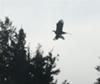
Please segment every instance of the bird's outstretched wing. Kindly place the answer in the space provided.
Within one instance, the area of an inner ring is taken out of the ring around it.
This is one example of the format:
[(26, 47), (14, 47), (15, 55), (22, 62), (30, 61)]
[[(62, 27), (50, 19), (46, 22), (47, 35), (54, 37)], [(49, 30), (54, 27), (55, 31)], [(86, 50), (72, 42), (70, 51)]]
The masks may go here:
[(59, 20), (57, 24), (56, 25), (56, 31), (58, 32), (62, 32), (63, 30), (63, 24), (64, 24), (63, 20)]

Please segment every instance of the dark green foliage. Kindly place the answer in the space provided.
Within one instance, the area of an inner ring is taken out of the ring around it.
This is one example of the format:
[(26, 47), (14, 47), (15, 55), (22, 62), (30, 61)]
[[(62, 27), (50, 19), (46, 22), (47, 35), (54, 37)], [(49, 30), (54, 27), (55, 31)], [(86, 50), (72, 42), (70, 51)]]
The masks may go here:
[(10, 41), (14, 34), (14, 30), (15, 30), (12, 25), (12, 24), (6, 16), (6, 18), (4, 22), (2, 20), (0, 23), (0, 82), (1, 84), (5, 84), (10, 78), (10, 70), (9, 72), (10, 63), (11, 57), (12, 59), (11, 46), (10, 48), (11, 41)]
[[(98, 79), (97, 77), (97, 81), (93, 84), (100, 84), (100, 77)], [(100, 67), (99, 64), (96, 68), (97, 71), (100, 72)]]
[(12, 23), (7, 16), (5, 19), (5, 21), (0, 21), (0, 84), (52, 84), (56, 83), (52, 81), (54, 81), (54, 75), (56, 75), (61, 71), (58, 69), (56, 69), (56, 61), (57, 57), (54, 57), (50, 51), (48, 54), (49, 55), (43, 56), (43, 54), (40, 50), (40, 48), (38, 48), (35, 55), (34, 56), (30, 54), (30, 52), (29, 47), (26, 47), (26, 39), (25, 41), (26, 34), (25, 34), (23, 29), (21, 28), (17, 34), (15, 27), (12, 24)]
[[(51, 52), (48, 52), (50, 53), (46, 56), (43, 56), (42, 52), (40, 52), (39, 48), (36, 52), (35, 58), (34, 56), (33, 58), (30, 63), (31, 63), (33, 69), (30, 70), (32, 70), (31, 73), (32, 74), (33, 74), (34, 83), (37, 84), (41, 84), (39, 83), (45, 84), (49, 84), (53, 83), (54, 77), (54, 75), (56, 75), (61, 71), (59, 69), (55, 69), (56, 65), (55, 63), (56, 59), (56, 57), (53, 57)], [(56, 70), (53, 70), (54, 69)]]

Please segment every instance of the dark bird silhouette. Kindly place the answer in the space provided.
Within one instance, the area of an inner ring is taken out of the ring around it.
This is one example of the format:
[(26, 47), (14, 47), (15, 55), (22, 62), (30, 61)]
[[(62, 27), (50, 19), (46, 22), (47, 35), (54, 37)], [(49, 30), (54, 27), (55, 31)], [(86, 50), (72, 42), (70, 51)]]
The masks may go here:
[(55, 40), (59, 39), (60, 38), (64, 40), (65, 39), (62, 35), (67, 33), (63, 31), (64, 20), (63, 22), (63, 20), (59, 20), (56, 25), (56, 32), (54, 29), (53, 31), (56, 35), (54, 39)]

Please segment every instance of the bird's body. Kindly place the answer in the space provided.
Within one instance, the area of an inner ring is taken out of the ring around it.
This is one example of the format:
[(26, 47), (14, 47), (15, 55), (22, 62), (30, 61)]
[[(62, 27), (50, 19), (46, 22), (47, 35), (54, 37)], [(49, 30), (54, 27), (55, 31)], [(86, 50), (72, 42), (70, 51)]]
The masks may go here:
[(56, 35), (54, 39), (55, 40), (60, 39), (58, 38), (64, 39), (64, 36), (63, 38), (62, 34), (66, 34), (67, 33), (63, 31), (63, 24), (64, 24), (63, 20), (59, 20), (57, 24), (56, 25), (56, 31), (52, 31), (55, 32)]

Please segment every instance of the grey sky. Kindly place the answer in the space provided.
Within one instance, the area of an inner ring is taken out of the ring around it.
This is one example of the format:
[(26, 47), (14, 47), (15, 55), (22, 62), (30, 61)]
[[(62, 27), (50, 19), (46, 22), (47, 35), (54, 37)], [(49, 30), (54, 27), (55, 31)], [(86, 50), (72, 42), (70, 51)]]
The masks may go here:
[[(64, 80), (65, 79), (67, 79), (73, 83), (71, 84), (93, 84), (97, 77), (98, 77), (97, 73), (98, 74), (94, 68), (99, 62), (98, 58), (100, 55), (100, 0), (0, 0), (0, 18), (2, 18), (5, 16), (9, 16), (14, 23), (17, 28), (20, 28), (22, 24), (22, 26), (27, 34), (27, 39), (33, 49), (36, 48), (37, 44), (37, 43), (41, 43), (43, 45), (43, 49), (48, 51), (54, 47), (54, 54), (60, 53), (60, 57), (58, 65), (61, 69), (61, 73), (59, 75), (60, 82)], [(64, 31), (66, 31), (72, 33), (72, 35), (65, 35), (66, 40), (60, 40), (55, 41), (51, 40), (54, 38), (54, 33), (51, 31), (55, 29), (56, 25), (56, 23), (59, 19), (63, 19), (65, 24), (64, 25)]]

